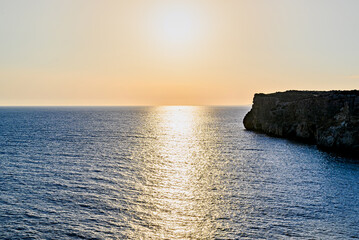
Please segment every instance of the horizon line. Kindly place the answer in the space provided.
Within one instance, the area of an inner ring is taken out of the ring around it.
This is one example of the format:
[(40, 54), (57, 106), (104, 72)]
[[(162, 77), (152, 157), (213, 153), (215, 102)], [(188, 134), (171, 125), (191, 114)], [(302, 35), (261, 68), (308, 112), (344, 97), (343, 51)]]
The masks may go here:
[(162, 104), (156, 105), (0, 105), (0, 109), (2, 107), (245, 107), (250, 106), (253, 104), (251, 103), (252, 104), (234, 105), (200, 105), (192, 104), (194, 105), (189, 104), (185, 104), (181, 105), (180, 104), (168, 105), (165, 104), (161, 105)]

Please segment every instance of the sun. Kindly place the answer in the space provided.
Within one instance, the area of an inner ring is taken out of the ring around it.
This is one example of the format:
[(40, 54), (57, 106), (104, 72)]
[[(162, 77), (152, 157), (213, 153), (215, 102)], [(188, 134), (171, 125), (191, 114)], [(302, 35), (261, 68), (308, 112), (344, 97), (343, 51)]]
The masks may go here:
[(170, 4), (158, 6), (153, 13), (153, 18), (152, 23), (153, 35), (159, 45), (170, 47), (179, 48), (195, 44), (199, 39), (201, 34), (202, 28), (201, 23), (201, 15), (199, 11), (193, 5), (183, 4), (178, 3), (176, 4)]

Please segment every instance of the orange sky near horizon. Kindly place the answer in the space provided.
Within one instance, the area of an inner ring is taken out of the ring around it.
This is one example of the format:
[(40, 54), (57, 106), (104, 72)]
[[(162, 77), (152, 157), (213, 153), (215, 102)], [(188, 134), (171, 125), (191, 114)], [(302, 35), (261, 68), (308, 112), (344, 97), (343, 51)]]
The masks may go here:
[(120, 1), (108, 0), (100, 1), (90, 0), (36, 1), (16, 0), (10, 1), (0, 0), (0, 105), (156, 105), (250, 105), (254, 93), (282, 91), (290, 89), (306, 90), (359, 89), (359, 30), (358, 1), (349, 0), (308, 1), (263, 0), (223, 1), (216, 0), (178, 1)]

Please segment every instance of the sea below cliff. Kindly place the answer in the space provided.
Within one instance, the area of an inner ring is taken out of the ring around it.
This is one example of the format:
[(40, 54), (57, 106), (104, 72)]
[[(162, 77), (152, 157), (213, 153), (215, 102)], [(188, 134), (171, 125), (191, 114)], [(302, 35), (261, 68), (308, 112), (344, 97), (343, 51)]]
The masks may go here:
[(62, 107), (0, 108), (0, 239), (339, 239), (359, 239), (359, 166), (343, 158), (320, 151), (313, 145), (302, 144), (245, 130), (242, 121), (250, 107)]

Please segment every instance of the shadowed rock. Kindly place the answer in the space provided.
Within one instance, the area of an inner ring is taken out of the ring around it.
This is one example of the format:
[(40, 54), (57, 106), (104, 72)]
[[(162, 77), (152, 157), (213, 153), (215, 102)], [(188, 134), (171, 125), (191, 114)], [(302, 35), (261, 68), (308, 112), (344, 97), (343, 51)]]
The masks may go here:
[(326, 150), (340, 153), (350, 157), (359, 158), (359, 90), (353, 90), (351, 91), (292, 91), (280, 92), (269, 94), (255, 94), (252, 109), (248, 112), (243, 121), (244, 125), (246, 129), (265, 133), (269, 135), (298, 140), (309, 143), (317, 144), (318, 147)]

